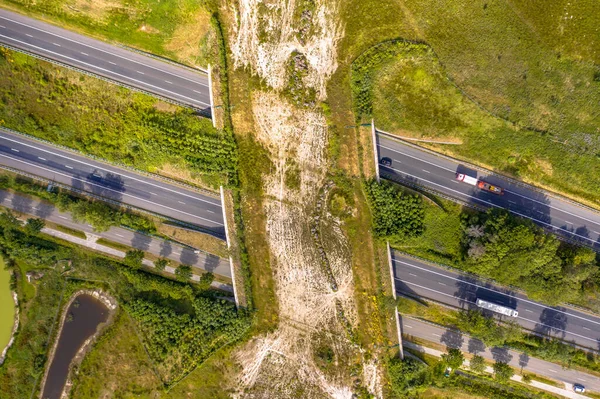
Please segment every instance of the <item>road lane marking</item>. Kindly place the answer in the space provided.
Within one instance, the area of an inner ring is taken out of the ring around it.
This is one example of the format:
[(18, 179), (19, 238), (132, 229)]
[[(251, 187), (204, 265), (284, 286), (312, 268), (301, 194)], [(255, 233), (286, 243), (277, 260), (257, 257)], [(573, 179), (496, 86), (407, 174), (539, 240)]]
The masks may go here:
[(69, 219), (67, 217), (60, 215), (59, 214), (59, 218), (64, 219)]
[(26, 34), (26, 36), (31, 38), (34, 37), (30, 34)]
[(547, 369), (550, 371), (556, 373), (558, 373), (558, 371), (551, 369)]
[(159, 195), (153, 192), (148, 192), (152, 195)]
[(430, 174), (431, 172), (428, 171), (424, 169), (422, 169), (422, 171)]
[(42, 157), (37, 156), (39, 157), (37, 158), (43, 161), (47, 161), (48, 160)]
[(36, 210), (40, 209), (37, 207), (32, 207), (32, 209)]
[[(493, 206), (500, 209), (506, 209), (500, 206), (474, 196), (458, 191), (442, 185), (397, 169), (389, 167), (384, 167), (386, 168), (417, 179), (428, 183), (432, 185), (438, 186), (448, 191), (453, 192), (471, 199), (477, 201), (484, 203), (488, 203)], [(543, 225), (551, 227), (556, 230), (560, 230), (573, 236), (576, 236), (582, 239), (592, 242), (596, 245), (596, 240), (586, 237), (563, 228), (558, 226), (556, 226), (523, 214), (514, 210), (508, 209), (507, 210), (511, 213)]]
[(11, 148), (12, 151), (17, 152), (21, 152), (17, 149)]
[(508, 202), (512, 204), (516, 204), (516, 202), (511, 200), (508, 200)]
[(56, 46), (61, 47), (61, 45), (57, 43), (51, 43)]
[(586, 382), (586, 380), (581, 378), (577, 378), (577, 380), (584, 382)]
[(123, 235), (116, 233), (114, 234), (119, 237), (125, 237)]
[(417, 275), (413, 273), (409, 273), (409, 275), (416, 277), (417, 277)]
[[(392, 259), (392, 263), (398, 263), (433, 274), (445, 277), (451, 280), (457, 281), (466, 284), (471, 285), (478, 288), (485, 289), (489, 291), (501, 294), (508, 297), (534, 305), (540, 307), (544, 309), (551, 309), (554, 311), (583, 320), (591, 322), (600, 325), (600, 322), (585, 318), (562, 310), (549, 307), (543, 305), (524, 298), (520, 298), (516, 296), (500, 291), (494, 287), (487, 287), (477, 284), (463, 280), (435, 271), (396, 259)], [(529, 309), (524, 309), (527, 311)]]
[(2, 28), (6, 29), (6, 27), (2, 25), (0, 25), (0, 28)]
[(207, 212), (212, 213), (216, 213), (216, 212), (209, 209), (206, 209)]
[(26, 142), (22, 142), (8, 136), (4, 136), (0, 134), (0, 139), (5, 139), (9, 141), (23, 145), (52, 155), (61, 157), (65, 159), (98, 169), (106, 172), (115, 173), (141, 183), (184, 196), (190, 198), (203, 202), (221, 207), (221, 202), (217, 203), (198, 197), (166, 187), (161, 186), (152, 182), (152, 181), (143, 180), (134, 176), (126, 174), (118, 169), (111, 170), (106, 168), (101, 165), (96, 165), (70, 157), (66, 155), (50, 151), (50, 150), (30, 144)]
[(441, 282), (438, 282), (439, 286), (440, 285), (446, 286), (446, 284)]
[[(510, 193), (515, 195), (529, 200), (559, 211), (579, 218), (597, 225), (600, 225), (600, 222), (592, 220), (586, 218), (572, 213), (544, 202), (535, 199), (525, 195), (523, 195), (511, 190), (505, 189), (505, 192)], [(385, 148), (389, 150), (417, 160), (448, 171), (456, 174), (456, 171), (445, 167), (416, 157), (412, 155), (407, 154), (398, 150), (379, 144), (379, 147)]]
[(442, 336), (436, 333), (433, 333), (431, 334), (437, 337), (441, 337)]
[(181, 201), (178, 201), (178, 203), (185, 205), (185, 203)]
[(73, 169), (73, 167), (68, 165), (65, 165), (65, 167), (69, 169)]
[(141, 198), (135, 196), (127, 193), (109, 188), (105, 186), (99, 185), (89, 181), (59, 172), (58, 171), (42, 167), (38, 164), (34, 164), (2, 154), (0, 155), (21, 163), (36, 167), (43, 170), (66, 177), (71, 179), (80, 181), (87, 184), (101, 188), (104, 190), (111, 191), (123, 196), (127, 196), (140, 201), (149, 203), (160, 207), (166, 209), (180, 213), (188, 216), (206, 221), (213, 223), (218, 226), (223, 226), (223, 224), (221, 223), (179, 210), (163, 205)]
[(166, 83), (171, 84), (172, 84), (172, 82), (167, 80), (165, 80)]
[(593, 230), (592, 232), (597, 234), (600, 235), (600, 232)]
[(591, 331), (591, 329), (587, 327), (583, 327), (583, 329)]
[[(96, 47), (82, 42), (47, 31), (43, 29), (14, 20), (8, 18), (0, 15), (0, 19), (2, 19), (37, 30), (60, 38), (66, 40), (76, 43), (80, 45), (94, 49), (134, 63), (145, 66), (176, 77), (198, 84), (202, 86), (208, 87), (208, 85), (192, 79), (177, 74), (172, 72), (148, 65), (142, 62), (137, 61), (115, 53), (102, 49)], [(201, 72), (205, 73), (204, 71)]]
[(533, 311), (528, 309), (523, 309), (527, 312), (533, 313)]
[(409, 328), (413, 328), (413, 326), (408, 325), (404, 324), (404, 327)]
[(135, 71), (138, 73), (143, 75), (146, 73), (139, 71)]
[[(97, 70), (109, 73), (129, 81), (131, 81), (147, 87), (155, 89), (162, 92), (171, 94), (177, 98), (189, 100), (195, 103), (207, 106), (210, 105), (202, 101), (162, 88), (140, 80), (97, 66), (56, 52), (31, 44), (3, 35), (0, 36), (10, 40), (36, 48), (44, 52), (49, 53), (62, 58), (73, 61), (73, 62), (85, 65)], [(114, 62), (108, 61), (111, 64), (116, 65)]]
[(182, 253), (178, 252), (173, 251), (172, 253), (175, 255), (182, 255), (180, 254)]
[(84, 52), (81, 52), (81, 54), (85, 56), (89, 56), (90, 55)]
[(565, 220), (565, 222), (569, 224), (574, 224), (572, 222)]
[[(595, 346), (597, 343), (597, 339), (591, 338), (575, 333), (542, 323), (538, 321), (528, 319), (519, 315), (517, 318), (542, 326), (547, 327), (552, 330), (565, 332), (565, 333), (582, 338), (586, 340), (594, 342)], [(476, 303), (467, 299), (460, 299), (453, 295), (447, 294), (443, 292), (430, 288), (419, 285), (411, 282), (403, 281), (404, 284), (415, 286), (425, 290), (435, 292), (441, 295), (453, 298), (455, 300), (476, 305)], [(401, 280), (397, 278), (394, 279), (401, 281)], [(553, 335), (547, 334), (551, 337)]]

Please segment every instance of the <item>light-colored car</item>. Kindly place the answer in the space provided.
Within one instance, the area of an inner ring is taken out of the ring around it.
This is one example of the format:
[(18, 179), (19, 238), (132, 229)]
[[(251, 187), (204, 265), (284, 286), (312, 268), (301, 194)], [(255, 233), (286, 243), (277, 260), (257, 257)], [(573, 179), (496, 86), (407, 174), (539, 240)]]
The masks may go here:
[(577, 384), (573, 384), (573, 388), (574, 392), (579, 393), (584, 393), (585, 391), (585, 387), (583, 385), (579, 384), (575, 383)]

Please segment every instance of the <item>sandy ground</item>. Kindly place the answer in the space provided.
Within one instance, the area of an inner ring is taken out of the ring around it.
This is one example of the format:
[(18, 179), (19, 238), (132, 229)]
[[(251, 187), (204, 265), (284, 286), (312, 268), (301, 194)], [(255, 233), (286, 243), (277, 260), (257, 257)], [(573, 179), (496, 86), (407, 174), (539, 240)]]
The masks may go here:
[[(264, 179), (266, 225), (279, 307), (280, 325), (275, 332), (255, 338), (239, 351), (236, 356), (242, 370), (238, 382), (237, 398), (352, 398), (356, 379), (372, 393), (381, 398), (379, 367), (373, 362), (364, 362), (362, 349), (352, 342), (352, 330), (357, 324), (356, 308), (349, 246), (338, 223), (321, 207), (330, 185), (326, 178), (327, 123), (317, 108), (300, 108), (292, 104), (279, 93), (286, 85), (286, 64), (292, 52), (302, 52), (308, 61), (308, 70), (303, 83), (317, 92), (320, 99), (326, 98), (325, 84), (336, 69), (336, 45), (343, 33), (335, 4), (318, 1), (309, 15), (312, 21), (311, 34), (299, 41), (294, 20), (296, 2), (292, 0), (274, 2), (254, 0), (240, 0), (238, 9), (234, 10), (238, 24), (232, 35), (232, 50), (236, 67), (248, 68), (265, 80), (273, 90), (253, 92), (252, 107), (257, 139), (267, 148), (274, 166), (271, 174)], [(286, 185), (286, 173), (293, 167), (299, 169), (300, 187)], [(319, 356), (324, 347), (333, 352), (326, 365)]]

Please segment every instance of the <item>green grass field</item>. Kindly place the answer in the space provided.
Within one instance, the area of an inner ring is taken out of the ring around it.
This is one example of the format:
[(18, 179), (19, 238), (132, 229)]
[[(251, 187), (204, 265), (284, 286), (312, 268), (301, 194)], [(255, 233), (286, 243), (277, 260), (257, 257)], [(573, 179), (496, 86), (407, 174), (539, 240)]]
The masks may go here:
[(14, 322), (15, 309), (13, 300), (9, 285), (10, 277), (10, 272), (4, 268), (4, 262), (0, 257), (0, 351), (2, 351), (8, 343), (11, 335)]
[(403, 2), (399, 15), (401, 29), (396, 37), (415, 39), (425, 42), (433, 50), (401, 55), (379, 67), (373, 79), (373, 115), (379, 128), (399, 135), (455, 141), (463, 145), (436, 145), (435, 149), (581, 200), (600, 208), (600, 165), (600, 116), (597, 105), (600, 101), (600, 41), (592, 39), (597, 36), (598, 14), (591, 12), (593, 1), (583, 1), (571, 7), (567, 1), (556, 1), (546, 9), (546, 2), (536, 1), (465, 2), (461, 1), (446, 2), (409, 0)]

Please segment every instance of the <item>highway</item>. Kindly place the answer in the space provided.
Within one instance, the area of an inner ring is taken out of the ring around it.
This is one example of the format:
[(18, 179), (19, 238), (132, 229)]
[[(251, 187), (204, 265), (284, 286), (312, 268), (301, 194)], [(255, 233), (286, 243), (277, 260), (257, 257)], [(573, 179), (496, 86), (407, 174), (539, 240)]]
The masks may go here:
[(172, 260), (179, 263), (185, 264), (231, 278), (231, 273), (228, 260), (205, 252), (195, 253), (193, 248), (158, 238), (149, 236), (119, 227), (111, 227), (107, 232), (95, 232), (92, 227), (84, 223), (74, 222), (69, 212), (60, 212), (51, 204), (32, 197), (13, 193), (0, 189), (0, 205), (7, 208), (77, 230), (102, 238), (148, 252), (154, 255)]
[[(527, 329), (546, 336), (556, 337), (568, 341), (572, 341), (578, 345), (598, 351), (600, 347), (600, 317), (569, 308), (559, 307), (550, 307), (530, 300), (523, 294), (489, 284), (471, 275), (462, 274), (437, 267), (425, 262), (402, 254), (397, 251), (392, 251), (392, 260), (395, 277), (395, 286), (397, 293), (418, 298), (426, 298), (458, 308), (469, 309), (476, 309), (476, 299), (479, 298), (518, 310), (518, 318), (495, 315), (506, 320), (514, 320)], [(484, 311), (491, 315), (491, 311)]]
[(21, 135), (11, 133), (0, 128), (0, 164), (33, 175), (72, 187), (78, 190), (125, 204), (197, 226), (203, 230), (220, 238), (224, 238), (225, 232), (220, 198), (210, 196), (154, 178), (110, 165)]
[(50, 24), (2, 9), (0, 9), (0, 42), (58, 63), (72, 67), (122, 84), (132, 88), (141, 90), (203, 111), (205, 115), (210, 115), (210, 104), (208, 76), (201, 71), (195, 72), (190, 69), (160, 60), (63, 29)]
[(440, 327), (411, 318), (402, 317), (401, 327), (403, 335), (408, 338), (412, 337), (441, 344), (448, 347), (461, 349), (465, 353), (477, 354), (489, 360), (501, 361), (509, 364), (518, 370), (522, 369), (527, 372), (564, 382), (570, 386), (575, 383), (583, 384), (589, 390), (600, 392), (600, 377), (570, 369), (564, 369), (559, 365), (536, 358), (530, 357), (526, 354), (504, 348), (488, 348), (479, 340), (452, 329)]
[[(385, 156), (392, 160), (391, 168), (379, 164), (382, 176), (389, 179), (402, 181), (430, 189), (460, 201), (486, 208), (495, 207), (504, 208), (516, 215), (533, 221), (539, 225), (559, 235), (600, 251), (600, 213), (553, 195), (548, 195), (525, 184), (518, 184), (509, 179), (489, 173), (484, 173), (464, 163), (434, 154), (430, 152), (394, 139), (383, 133), (377, 133), (377, 143), (379, 160)], [(484, 191), (456, 179), (457, 172), (503, 187), (505, 194), (499, 195)]]

